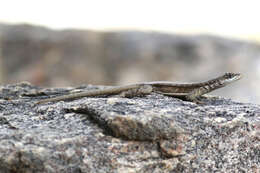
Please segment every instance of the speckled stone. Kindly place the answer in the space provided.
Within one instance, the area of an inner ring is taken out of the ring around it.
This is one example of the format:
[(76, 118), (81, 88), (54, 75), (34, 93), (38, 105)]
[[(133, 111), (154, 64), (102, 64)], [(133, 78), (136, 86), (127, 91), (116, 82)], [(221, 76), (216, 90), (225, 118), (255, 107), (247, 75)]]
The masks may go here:
[[(89, 172), (188, 172), (259, 172), (260, 148), (260, 109), (259, 105), (247, 103), (240, 103), (228, 99), (216, 97), (204, 98), (205, 104), (199, 105), (174, 98), (155, 94), (143, 97), (127, 98), (112, 97), (86, 98), (72, 101), (51, 103), (40, 105), (33, 105), (36, 101), (49, 95), (72, 93), (74, 88), (52, 89), (43, 89), (33, 86), (28, 83), (20, 83), (11, 85), (0, 86), (0, 172), (74, 172), (78, 173)], [(94, 88), (91, 86), (79, 89), (84, 90)]]

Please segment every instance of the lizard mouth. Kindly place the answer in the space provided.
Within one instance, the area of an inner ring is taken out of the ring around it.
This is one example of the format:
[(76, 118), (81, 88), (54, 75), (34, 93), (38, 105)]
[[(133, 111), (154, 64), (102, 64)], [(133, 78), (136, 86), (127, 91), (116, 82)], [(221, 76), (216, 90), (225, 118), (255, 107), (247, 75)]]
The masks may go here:
[(233, 82), (234, 81), (238, 80), (242, 78), (242, 75), (240, 73), (236, 73), (233, 78)]
[(238, 80), (242, 78), (242, 75), (241, 74), (237, 74), (239, 75), (234, 79), (237, 80)]

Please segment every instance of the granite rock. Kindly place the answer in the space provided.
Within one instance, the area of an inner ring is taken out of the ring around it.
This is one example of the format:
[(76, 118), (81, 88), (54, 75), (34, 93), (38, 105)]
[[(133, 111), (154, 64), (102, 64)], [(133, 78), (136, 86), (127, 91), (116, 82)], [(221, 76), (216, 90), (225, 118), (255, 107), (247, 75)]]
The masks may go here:
[(28, 83), (20, 83), (16, 84), (0, 86), (0, 172), (6, 173), (11, 172), (72, 172), (76, 173), (89, 172), (192, 172), (259, 172), (260, 150), (260, 106), (255, 104), (237, 102), (224, 98), (209, 96), (203, 98), (205, 103), (200, 105), (171, 97), (153, 94), (144, 97), (122, 98), (117, 96), (86, 98), (70, 101), (64, 101), (38, 105), (33, 104), (42, 98), (97, 88), (101, 88), (105, 86), (83, 86), (76, 88), (52, 88), (46, 89), (33, 86)]

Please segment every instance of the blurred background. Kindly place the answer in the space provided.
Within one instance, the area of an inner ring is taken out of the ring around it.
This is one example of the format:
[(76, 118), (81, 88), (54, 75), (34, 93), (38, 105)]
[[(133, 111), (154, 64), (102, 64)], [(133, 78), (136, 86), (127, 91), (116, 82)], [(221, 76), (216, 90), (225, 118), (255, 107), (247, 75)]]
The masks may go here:
[(135, 0), (128, 1), (114, 0), (107, 1), (103, 0), (92, 1), (84, 0), (50, 1), (52, 0), (38, 1), (33, 0), (21, 1), (8, 0), (1, 2), (0, 11), (0, 84), (6, 84), (27, 81), (35, 85), (46, 87), (58, 87), (77, 86), (85, 84), (108, 85), (120, 85), (138, 82), (164, 80), (186, 82), (204, 81), (221, 75), (225, 72), (239, 72), (243, 73), (243, 79), (223, 89), (217, 90), (212, 94), (228, 97), (237, 101), (259, 103), (260, 99), (260, 92), (258, 88), (260, 81), (260, 24), (259, 20), (260, 12), (260, 1), (224, 0), (213, 1), (203, 0), (192, 1), (184, 0), (180, 1), (170, 0), (161, 1)]

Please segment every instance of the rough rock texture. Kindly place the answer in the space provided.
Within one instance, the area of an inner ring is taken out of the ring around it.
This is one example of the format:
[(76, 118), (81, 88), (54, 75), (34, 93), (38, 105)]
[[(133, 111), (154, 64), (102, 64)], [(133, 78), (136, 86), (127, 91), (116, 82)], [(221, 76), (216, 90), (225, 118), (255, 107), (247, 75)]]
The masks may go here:
[(34, 105), (35, 101), (50, 95), (63, 94), (96, 88), (98, 86), (83, 86), (76, 88), (52, 89), (41, 89), (26, 83), (1, 86), (0, 91), (0, 172), (46, 172), (50, 173), (63, 172), (83, 173), (96, 172), (200, 172), (252, 172), (256, 173), (260, 171), (260, 109), (259, 105), (235, 102), (229, 99), (208, 96), (204, 98), (205, 104), (199, 105), (174, 98), (155, 94), (139, 98), (124, 98), (114, 97), (84, 98), (72, 101), (52, 103), (41, 105)]

